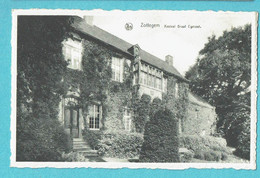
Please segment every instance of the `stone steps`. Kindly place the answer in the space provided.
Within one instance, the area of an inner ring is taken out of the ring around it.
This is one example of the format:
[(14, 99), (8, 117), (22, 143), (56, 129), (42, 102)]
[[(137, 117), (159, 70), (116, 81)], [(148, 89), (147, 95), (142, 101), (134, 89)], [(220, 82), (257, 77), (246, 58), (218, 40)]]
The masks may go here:
[(96, 157), (98, 156), (97, 151), (98, 150), (92, 150), (91, 148), (83, 139), (79, 138), (73, 138), (73, 150), (76, 152), (80, 153), (86, 157)]

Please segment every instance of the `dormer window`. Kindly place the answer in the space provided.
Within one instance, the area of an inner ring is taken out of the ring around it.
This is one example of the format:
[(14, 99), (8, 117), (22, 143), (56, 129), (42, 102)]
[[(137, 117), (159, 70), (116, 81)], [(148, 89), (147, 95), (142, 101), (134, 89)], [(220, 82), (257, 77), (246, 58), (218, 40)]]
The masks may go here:
[(82, 46), (81, 41), (77, 40), (72, 40), (70, 38), (63, 42), (63, 52), (65, 59), (68, 63), (68, 67), (72, 69), (81, 70), (82, 66), (81, 68), (82, 51)]
[(119, 82), (122, 82), (123, 80), (123, 59), (115, 57), (112, 57), (112, 62), (111, 66), (112, 70), (112, 80)]

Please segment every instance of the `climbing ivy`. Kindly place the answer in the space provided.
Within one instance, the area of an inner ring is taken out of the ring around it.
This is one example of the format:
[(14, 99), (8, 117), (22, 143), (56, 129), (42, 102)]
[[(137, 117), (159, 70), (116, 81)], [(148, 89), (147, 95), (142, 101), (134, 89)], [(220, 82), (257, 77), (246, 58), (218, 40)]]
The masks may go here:
[[(123, 78), (123, 82), (117, 82), (112, 80), (112, 68), (111, 70), (112, 56), (122, 58), (126, 58), (114, 50), (107, 46), (102, 45), (94, 41), (83, 39), (82, 42), (83, 46), (82, 61), (82, 70), (68, 70), (67, 74), (65, 79), (67, 87), (73, 91), (79, 91), (79, 101), (80, 105), (83, 109), (83, 115), (86, 116), (88, 106), (94, 103), (102, 105), (102, 109), (103, 117), (105, 120), (109, 115), (109, 111), (113, 109), (110, 108), (117, 103), (121, 104), (115, 109), (120, 111), (116, 112), (114, 117), (119, 118), (123, 117), (124, 106), (125, 107), (131, 108), (132, 104), (131, 101), (134, 87), (132, 83), (133, 79), (132, 67), (132, 63), (125, 60), (123, 64), (124, 69)], [(105, 126), (105, 122), (102, 119), (102, 125)]]
[[(163, 96), (162, 103), (163, 107), (168, 109), (174, 113), (176, 118), (178, 118), (178, 121), (182, 123), (183, 125), (184, 121), (184, 120), (187, 116), (187, 111), (189, 102), (188, 95), (188, 84), (179, 82), (173, 76), (169, 76), (168, 78), (167, 89), (167, 93), (164, 93)], [(177, 82), (178, 82), (179, 88), (178, 92), (178, 96), (176, 97), (175, 93), (176, 87), (175, 87)]]

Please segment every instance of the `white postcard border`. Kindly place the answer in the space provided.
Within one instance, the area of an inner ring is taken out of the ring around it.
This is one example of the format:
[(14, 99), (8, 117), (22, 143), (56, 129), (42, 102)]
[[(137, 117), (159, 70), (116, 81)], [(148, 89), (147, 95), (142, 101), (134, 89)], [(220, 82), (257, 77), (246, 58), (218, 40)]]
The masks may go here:
[[(11, 139), (10, 146), (11, 150), (10, 167), (28, 168), (41, 168), (45, 167), (62, 168), (78, 168), (82, 167), (89, 168), (132, 168), (136, 169), (138, 168), (161, 169), (174, 169), (178, 170), (181, 169), (196, 168), (200, 169), (203, 168), (207, 169), (211, 168), (220, 169), (226, 168), (241, 169), (256, 169), (256, 142), (257, 134), (256, 130), (257, 116), (257, 45), (257, 24), (258, 14), (251, 12), (229, 12), (220, 11), (216, 12), (212, 11), (197, 11), (193, 10), (189, 11), (149, 10), (143, 11), (144, 10), (134, 11), (124, 11), (118, 10), (106, 11), (99, 9), (87, 11), (79, 10), (66, 10), (58, 9), (54, 10), (42, 9), (16, 9), (12, 11), (12, 37), (11, 41), (12, 49), (11, 72), (12, 77), (11, 82), (11, 125), (10, 129), (11, 133)], [(84, 15), (98, 15), (102, 14), (109, 15), (115, 15), (119, 13), (124, 13), (124, 15), (130, 15), (133, 13), (142, 15), (144, 14), (149, 15), (154, 15), (158, 13), (166, 15), (170, 13), (184, 13), (182, 12), (201, 13), (252, 13), (252, 31), (251, 66), (252, 64), (251, 73), (252, 80), (251, 82), (252, 86), (251, 91), (251, 138), (250, 163), (135, 163), (113, 162), (16, 162), (16, 94), (17, 82), (16, 84), (17, 68), (17, 16), (20, 15)]]

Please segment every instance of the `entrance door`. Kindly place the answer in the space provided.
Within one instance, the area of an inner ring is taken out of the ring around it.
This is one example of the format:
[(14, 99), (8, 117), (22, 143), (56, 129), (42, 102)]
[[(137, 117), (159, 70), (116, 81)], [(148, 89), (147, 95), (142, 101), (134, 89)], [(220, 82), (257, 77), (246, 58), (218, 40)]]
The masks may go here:
[(75, 108), (66, 108), (65, 111), (65, 118), (64, 116), (65, 120), (64, 121), (65, 129), (69, 130), (70, 134), (74, 137), (72, 138), (78, 138), (79, 136), (79, 110)]

